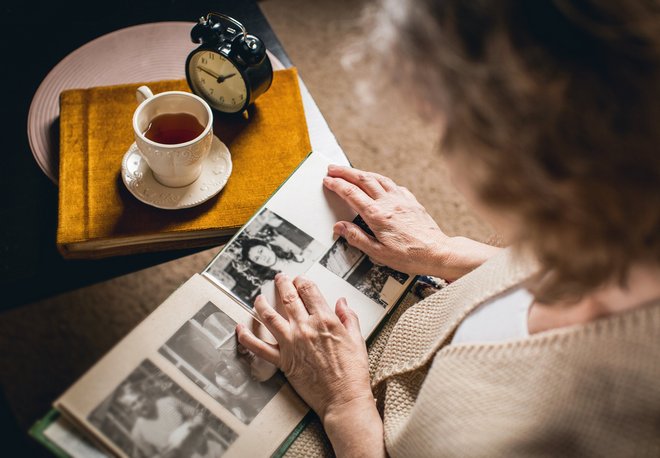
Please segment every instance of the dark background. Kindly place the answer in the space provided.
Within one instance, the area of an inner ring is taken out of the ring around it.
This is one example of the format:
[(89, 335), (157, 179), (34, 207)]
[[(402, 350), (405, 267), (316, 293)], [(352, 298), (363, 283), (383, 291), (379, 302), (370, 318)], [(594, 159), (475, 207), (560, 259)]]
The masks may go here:
[[(88, 261), (64, 261), (56, 249), (55, 241), (57, 220), (57, 188), (41, 170), (32, 155), (27, 138), (27, 117), (33, 95), (50, 70), (64, 57), (87, 42), (112, 31), (143, 23), (167, 21), (194, 21), (212, 11), (230, 14), (243, 22), (249, 31), (263, 38), (269, 49), (286, 65), (291, 64), (266, 22), (256, 2), (249, 0), (192, 1), (187, 0), (135, 0), (114, 2), (48, 1), (2, 3), (0, 16), (2, 35), (0, 41), (2, 61), (2, 147), (0, 225), (0, 285), (2, 289), (0, 312), (56, 294), (134, 271), (189, 254), (200, 250), (183, 250)], [(19, 429), (9, 411), (3, 389), (0, 398), (0, 454), (7, 456), (49, 456), (48, 452)]]

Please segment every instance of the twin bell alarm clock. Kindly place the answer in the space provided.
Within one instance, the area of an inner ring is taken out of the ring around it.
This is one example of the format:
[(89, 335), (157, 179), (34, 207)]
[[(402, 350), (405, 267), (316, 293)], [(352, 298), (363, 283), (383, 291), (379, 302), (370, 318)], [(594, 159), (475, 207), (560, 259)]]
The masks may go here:
[(190, 30), (193, 43), (202, 43), (187, 56), (185, 67), (187, 82), (193, 92), (204, 99), (216, 111), (222, 113), (241, 113), (261, 95), (269, 89), (273, 78), (273, 70), (263, 41), (254, 35), (248, 34), (244, 26), (234, 18), (220, 13), (210, 13), (205, 17), (200, 18), (198, 23)]

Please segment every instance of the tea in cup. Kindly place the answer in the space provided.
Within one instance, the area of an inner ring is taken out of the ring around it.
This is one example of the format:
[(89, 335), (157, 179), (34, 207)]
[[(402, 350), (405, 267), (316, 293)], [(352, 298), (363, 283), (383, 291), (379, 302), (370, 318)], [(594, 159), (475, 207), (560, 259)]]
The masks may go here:
[(149, 166), (156, 180), (163, 185), (170, 187), (182, 187), (193, 183), (201, 174), (203, 163), (211, 148), (213, 137), (213, 116), (210, 106), (200, 97), (191, 93), (180, 91), (167, 91), (154, 95), (147, 86), (139, 86), (136, 95), (140, 103), (133, 115), (133, 127), (135, 140), (139, 151)]

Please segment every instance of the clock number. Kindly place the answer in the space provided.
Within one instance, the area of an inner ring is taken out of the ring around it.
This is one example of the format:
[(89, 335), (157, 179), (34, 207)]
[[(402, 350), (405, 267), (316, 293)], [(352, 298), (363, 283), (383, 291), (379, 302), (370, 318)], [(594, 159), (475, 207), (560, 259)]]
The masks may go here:
[(214, 88), (209, 88), (209, 91), (212, 95), (214, 92)]
[(211, 53), (209, 53), (209, 56), (210, 60), (215, 60), (215, 54)]
[(206, 85), (206, 81), (205, 78), (201, 78), (201, 80), (200, 80), (203, 85)]
[(224, 100), (224, 96), (220, 96), (219, 98), (219, 102), (222, 103), (224, 103), (225, 99)]
[(235, 105), (236, 105), (236, 101), (235, 98), (232, 98), (232, 104)]
[(244, 95), (242, 94), (239, 95), (239, 100), (243, 101), (242, 100), (244, 99)]
[(208, 62), (209, 61), (205, 58), (201, 58), (202, 65), (203, 64), (207, 64)]

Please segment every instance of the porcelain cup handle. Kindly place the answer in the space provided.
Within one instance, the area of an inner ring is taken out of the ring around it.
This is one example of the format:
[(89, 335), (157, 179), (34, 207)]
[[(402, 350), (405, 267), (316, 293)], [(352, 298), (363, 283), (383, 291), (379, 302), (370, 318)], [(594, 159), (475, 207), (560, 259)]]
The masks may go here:
[(136, 98), (139, 104), (146, 100), (154, 96), (153, 92), (151, 91), (149, 87), (143, 85), (143, 86), (138, 87), (136, 91)]

